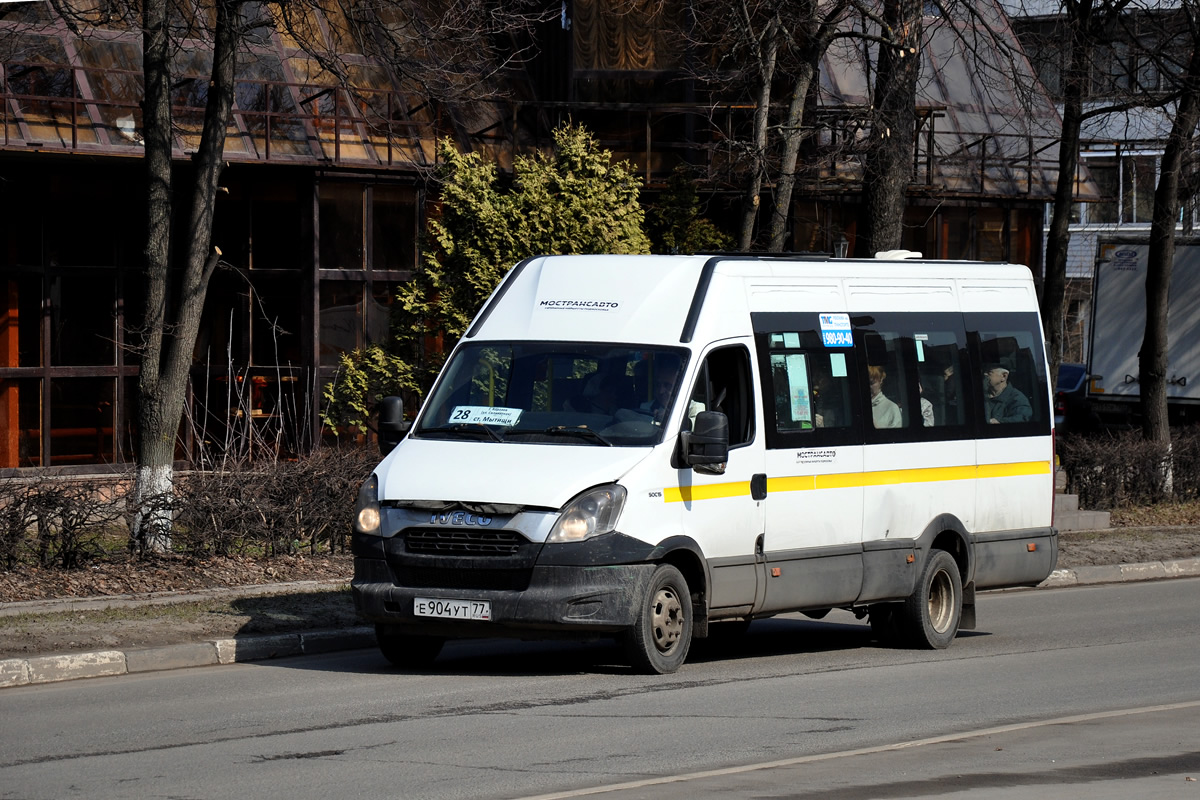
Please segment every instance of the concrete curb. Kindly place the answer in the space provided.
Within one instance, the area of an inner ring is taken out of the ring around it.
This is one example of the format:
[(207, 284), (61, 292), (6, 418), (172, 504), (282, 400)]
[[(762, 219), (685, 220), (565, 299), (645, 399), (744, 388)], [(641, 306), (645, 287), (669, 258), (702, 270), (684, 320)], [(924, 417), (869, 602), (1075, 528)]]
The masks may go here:
[(112, 650), (0, 660), (0, 688), (96, 677), (263, 660), (298, 655), (309, 655), (375, 647), (374, 629), (370, 627), (355, 627), (347, 629), (222, 639), (124, 651)]
[[(0, 688), (47, 683), (76, 679), (264, 660), (289, 656), (318, 654), (375, 647), (374, 628), (365, 626), (336, 630), (231, 638), (124, 651), (112, 650), (0, 660)], [(1055, 570), (1038, 588), (1129, 582), (1200, 576), (1200, 557), (1176, 560)], [(73, 602), (71, 608), (100, 608), (135, 602), (176, 602), (196, 596), (165, 593), (160, 597), (99, 598)], [(263, 588), (255, 593), (279, 593), (281, 586), (289, 587), (284, 591), (313, 591), (329, 588), (328, 583), (312, 582), (312, 588), (300, 588), (290, 584)], [(57, 601), (46, 601), (44, 611)], [(37, 610), (26, 607), (20, 614)], [(53, 609), (62, 610), (61, 600)], [(36, 604), (9, 604), (27, 606)]]
[(1039, 584), (1039, 588), (1154, 580), (1179, 577), (1190, 577), (1200, 575), (1200, 557), (1165, 561), (1085, 567), (1055, 570), (1045, 581)]

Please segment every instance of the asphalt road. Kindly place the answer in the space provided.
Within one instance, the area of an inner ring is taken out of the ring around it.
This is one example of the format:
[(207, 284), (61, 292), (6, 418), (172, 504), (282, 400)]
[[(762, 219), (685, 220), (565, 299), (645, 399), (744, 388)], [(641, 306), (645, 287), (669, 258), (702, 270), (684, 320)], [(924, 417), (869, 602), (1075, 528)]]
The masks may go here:
[(979, 599), (979, 631), (965, 633), (945, 652), (879, 649), (869, 638), (868, 627), (847, 614), (832, 614), (820, 623), (792, 617), (755, 623), (742, 642), (700, 649), (675, 676), (632, 676), (609, 646), (502, 642), (454, 643), (431, 673), (397, 674), (373, 650), (14, 688), (0, 692), (0, 797), (306, 798), (348, 796), (429, 799), (591, 796), (628, 798), (803, 797), (1122, 797), (1199, 797), (1200, 744), (1200, 578), (1169, 581), (985, 594)]

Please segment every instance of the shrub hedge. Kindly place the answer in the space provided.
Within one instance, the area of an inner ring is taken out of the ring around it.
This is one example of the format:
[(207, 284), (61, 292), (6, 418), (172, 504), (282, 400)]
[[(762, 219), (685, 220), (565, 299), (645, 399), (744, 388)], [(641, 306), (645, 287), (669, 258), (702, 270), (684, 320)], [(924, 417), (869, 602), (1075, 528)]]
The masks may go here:
[[(179, 554), (200, 558), (231, 555), (269, 556), (302, 552), (344, 552), (347, 548), (355, 500), (360, 485), (379, 459), (378, 451), (361, 447), (324, 448), (301, 460), (246, 463), (211, 471), (177, 472), (171, 509), (173, 515), (172, 550)], [(128, 531), (136, 513), (131, 475), (70, 477), (36, 473), (0, 483), (0, 568), (10, 570), (26, 566), (74, 568), (115, 553), (137, 552)]]
[[(1066, 435), (1058, 438), (1057, 448), (1060, 464), (1067, 472), (1067, 492), (1077, 494), (1082, 507), (1110, 510), (1125, 507), (1146, 505), (1172, 500), (1192, 500), (1200, 498), (1200, 428), (1189, 427), (1173, 430), (1170, 445), (1145, 441), (1137, 431), (1106, 434)], [(1169, 475), (1171, 491), (1167, 491)]]

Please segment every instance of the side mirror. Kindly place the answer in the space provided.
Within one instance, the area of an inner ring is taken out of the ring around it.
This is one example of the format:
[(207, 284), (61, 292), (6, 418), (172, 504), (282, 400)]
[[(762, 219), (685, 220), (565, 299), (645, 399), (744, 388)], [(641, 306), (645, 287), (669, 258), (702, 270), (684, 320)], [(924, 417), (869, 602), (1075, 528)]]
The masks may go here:
[(682, 431), (680, 435), (683, 462), (698, 472), (713, 474), (723, 474), (728, 457), (729, 444), (728, 419), (724, 413), (715, 411), (703, 411), (696, 415), (692, 431)]
[(386, 455), (402, 440), (409, 430), (411, 423), (404, 420), (404, 410), (402, 398), (394, 396), (384, 397), (378, 408), (378, 438), (381, 454)]

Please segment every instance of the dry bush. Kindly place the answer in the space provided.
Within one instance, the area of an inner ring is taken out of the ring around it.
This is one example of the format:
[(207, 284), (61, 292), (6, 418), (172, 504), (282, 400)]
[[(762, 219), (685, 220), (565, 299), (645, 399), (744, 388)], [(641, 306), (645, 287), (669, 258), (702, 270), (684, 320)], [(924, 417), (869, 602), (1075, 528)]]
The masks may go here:
[(190, 555), (202, 557), (217, 555), (283, 555), (305, 550), (312, 552), (345, 550), (358, 488), (378, 460), (378, 453), (364, 448), (323, 448), (300, 460), (228, 465), (219, 470), (193, 472), (179, 477), (174, 505), (175, 519), (173, 541), (176, 548)]
[[(1068, 491), (1078, 495), (1081, 505), (1089, 508), (1106, 509), (1148, 505), (1173, 500), (1186, 500), (1200, 497), (1200, 432), (1193, 428), (1182, 428), (1172, 431), (1172, 445), (1146, 441), (1135, 431), (1090, 435), (1065, 435), (1059, 438), (1057, 448), (1061, 463), (1068, 476)], [(1168, 492), (1167, 479), (1169, 473), (1172, 491)]]
[(19, 480), (0, 482), (0, 568), (11, 570), (23, 566), (75, 568), (113, 553), (135, 549), (129, 538), (130, 521), (148, 510), (167, 510), (173, 515), (172, 545), (175, 552), (197, 558), (238, 555), (251, 557), (346, 551), (358, 489), (379, 459), (378, 451), (361, 447), (321, 448), (301, 460), (227, 463), (220, 469), (177, 473), (173, 496), (150, 498), (135, 506), (130, 475), (78, 479), (37, 471)]

